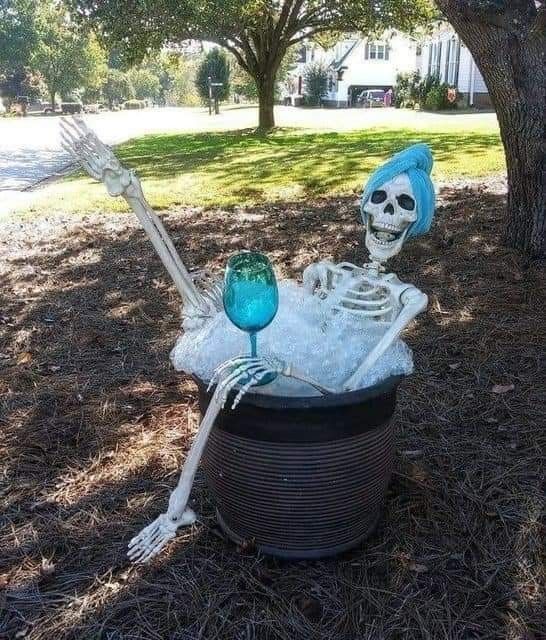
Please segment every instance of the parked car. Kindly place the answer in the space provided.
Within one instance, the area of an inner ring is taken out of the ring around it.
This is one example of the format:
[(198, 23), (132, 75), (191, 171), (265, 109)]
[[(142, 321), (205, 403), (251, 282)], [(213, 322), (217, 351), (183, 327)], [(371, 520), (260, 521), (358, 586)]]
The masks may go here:
[(363, 106), (368, 108), (377, 107), (384, 107), (385, 91), (381, 90), (364, 90), (358, 95), (357, 102)]
[(61, 102), (61, 109), (63, 114), (77, 114), (82, 113), (83, 109), (83, 104), (80, 102)]
[(100, 113), (101, 112), (107, 110), (104, 104), (96, 103), (94, 104), (88, 104), (83, 106), (83, 109), (85, 113), (94, 114)]

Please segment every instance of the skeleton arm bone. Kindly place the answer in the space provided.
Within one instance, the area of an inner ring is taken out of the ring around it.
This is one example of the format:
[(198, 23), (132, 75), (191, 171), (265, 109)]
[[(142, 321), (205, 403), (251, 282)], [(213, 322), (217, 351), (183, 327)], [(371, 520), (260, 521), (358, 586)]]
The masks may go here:
[(428, 303), (428, 299), (426, 295), (413, 286), (410, 286), (401, 293), (400, 300), (402, 306), (401, 310), (376, 346), (371, 351), (352, 375), (348, 378), (344, 384), (344, 389), (347, 391), (354, 390), (359, 383), (364, 373), (370, 369), (391, 345), (409, 323), (420, 313), (426, 309)]
[(158, 554), (168, 541), (174, 538), (179, 527), (195, 523), (196, 516), (192, 509), (186, 508), (197, 468), (215, 420), (223, 405), (221, 392), (217, 389), (213, 396), (202, 421), (197, 435), (190, 449), (182, 470), (176, 487), (170, 495), (167, 513), (161, 515), (130, 541), (128, 555), (131, 560), (137, 562), (146, 562)]
[(129, 542), (128, 556), (134, 562), (147, 562), (159, 553), (169, 540), (174, 538), (179, 527), (193, 523), (196, 519), (195, 514), (187, 505), (196, 472), (212, 428), (220, 411), (224, 406), (231, 391), (238, 386), (239, 388), (231, 408), (235, 409), (240, 400), (250, 387), (258, 383), (272, 371), (270, 363), (259, 359), (242, 357), (229, 360), (218, 367), (210, 383), (209, 388), (213, 385), (216, 379), (220, 379), (200, 426), (198, 433), (191, 447), (178, 481), (177, 486), (171, 494), (167, 512), (160, 515)]
[(210, 305), (198, 290), (175, 248), (161, 221), (151, 208), (145, 198), (139, 181), (135, 174), (122, 166), (110, 149), (103, 144), (81, 119), (73, 118), (71, 120), (65, 119), (61, 122), (62, 145), (93, 179), (104, 182), (111, 196), (122, 195), (136, 215), (173, 280), (183, 300), (184, 304), (197, 314), (210, 315)]

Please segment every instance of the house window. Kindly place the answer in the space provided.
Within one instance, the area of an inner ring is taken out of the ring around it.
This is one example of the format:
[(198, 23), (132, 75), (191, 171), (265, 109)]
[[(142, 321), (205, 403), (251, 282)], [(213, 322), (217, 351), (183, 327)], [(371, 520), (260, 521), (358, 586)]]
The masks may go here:
[(445, 65), (444, 81), (452, 86), (456, 86), (458, 82), (458, 76), (460, 57), (460, 40), (454, 35), (447, 43), (447, 49)]
[(458, 86), (458, 80), (460, 60), (460, 54), (461, 44), (459, 38), (453, 37), (451, 41), (451, 50), (452, 54), (451, 58), (449, 71), (448, 76), (448, 83), (454, 86)]
[(433, 51), (433, 47), (432, 43), (428, 43), (428, 54), (427, 75), (431, 76), (432, 71), (432, 67)]
[(447, 41), (447, 47), (445, 63), (444, 72), (443, 82), (450, 83), (449, 77), (450, 73), (450, 69), (451, 59), (453, 54), (452, 51), (453, 47), (452, 46), (452, 40)]
[(386, 43), (367, 43), (365, 49), (365, 59), (376, 60), (389, 60), (390, 48)]

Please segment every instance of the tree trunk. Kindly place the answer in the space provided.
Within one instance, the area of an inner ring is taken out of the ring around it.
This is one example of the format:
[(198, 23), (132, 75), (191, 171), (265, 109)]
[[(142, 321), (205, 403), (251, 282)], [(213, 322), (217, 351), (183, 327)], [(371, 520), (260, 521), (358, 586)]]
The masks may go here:
[(274, 98), (275, 78), (273, 74), (267, 73), (263, 77), (256, 80), (258, 92), (259, 104), (259, 130), (266, 132), (274, 128), (275, 124), (274, 117)]
[(522, 104), (512, 105), (508, 103), (496, 107), (506, 156), (508, 183), (508, 205), (505, 234), (507, 244), (521, 251), (530, 258), (546, 257), (546, 170), (544, 158), (545, 130), (544, 108), (528, 100)]
[(546, 164), (545, 159), (546, 105), (546, 40), (541, 32), (535, 29), (536, 14), (530, 9), (525, 13), (521, 8), (490, 16), (482, 14), (468, 8), (461, 9), (464, 3), (452, 0), (438, 0), (441, 8), (471, 52), (483, 76), (497, 114), (506, 157), (508, 185), (508, 208), (506, 217), (505, 242), (530, 258), (546, 257)]
[(52, 111), (55, 112), (55, 107), (56, 91), (50, 91), (50, 98)]

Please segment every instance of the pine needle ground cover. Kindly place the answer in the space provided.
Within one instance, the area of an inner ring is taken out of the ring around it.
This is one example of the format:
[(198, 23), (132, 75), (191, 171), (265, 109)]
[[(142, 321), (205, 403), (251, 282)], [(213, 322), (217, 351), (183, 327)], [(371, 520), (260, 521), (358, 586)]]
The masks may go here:
[[(202, 475), (198, 477), (191, 498), (201, 521), (181, 533), (151, 565), (135, 567), (126, 562), (126, 544), (133, 535), (164, 510), (199, 421), (195, 384), (171, 370), (167, 356), (179, 330), (179, 298), (133, 214), (59, 214), (1, 223), (0, 356), (0, 637), (8, 639), (218, 640), (344, 640), (489, 639), (538, 640), (545, 637), (543, 486), (546, 414), (544, 357), (546, 280), (542, 266), (524, 262), (500, 243), (504, 197), (492, 182), (445, 187), (432, 234), (409, 243), (391, 268), (429, 294), (430, 306), (405, 335), (416, 356), (416, 373), (401, 385), (395, 419), (398, 431), (398, 461), (379, 528), (364, 545), (333, 560), (292, 563), (262, 557), (249, 543), (238, 548), (221, 535)], [(268, 252), (280, 276), (298, 277), (309, 262), (325, 257), (359, 263), (366, 259), (353, 195), (271, 203), (237, 208), (175, 207), (163, 217), (188, 265), (221, 269), (229, 255), (245, 247)]]

